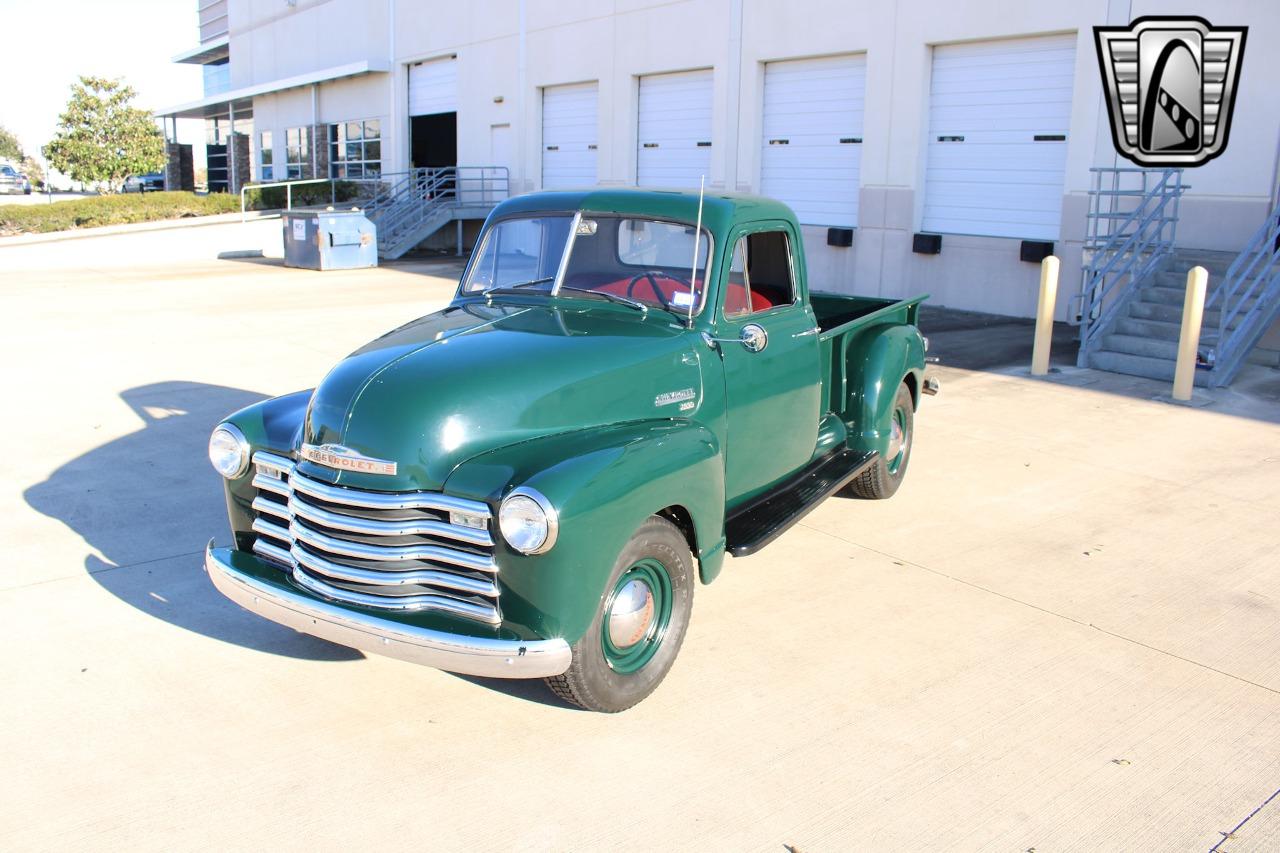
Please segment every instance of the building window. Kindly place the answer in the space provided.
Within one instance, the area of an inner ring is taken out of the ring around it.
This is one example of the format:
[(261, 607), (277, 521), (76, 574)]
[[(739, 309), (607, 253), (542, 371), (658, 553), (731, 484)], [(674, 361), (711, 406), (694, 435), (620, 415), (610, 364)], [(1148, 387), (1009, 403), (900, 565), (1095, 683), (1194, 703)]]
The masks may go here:
[(346, 123), (330, 125), (331, 156), (330, 161), (331, 178), (375, 178), (381, 176), (381, 157), (380, 124), (378, 120), (347, 121)]
[(202, 66), (204, 95), (210, 97), (230, 90), (231, 86), (230, 79), (230, 68), (228, 59), (225, 58)]
[(307, 157), (309, 146), (309, 128), (305, 127), (286, 129), (286, 172), (288, 180), (302, 178), (304, 165), (307, 161)]
[(264, 182), (274, 181), (272, 138), (272, 132), (263, 130), (259, 135), (259, 181)]

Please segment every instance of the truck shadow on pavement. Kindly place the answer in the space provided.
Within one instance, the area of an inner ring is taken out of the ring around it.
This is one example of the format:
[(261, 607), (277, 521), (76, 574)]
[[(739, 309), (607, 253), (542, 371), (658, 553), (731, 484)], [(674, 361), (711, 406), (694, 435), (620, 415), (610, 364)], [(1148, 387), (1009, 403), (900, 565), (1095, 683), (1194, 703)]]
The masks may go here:
[(84, 570), (106, 591), (140, 611), (182, 629), (258, 651), (311, 660), (340, 661), (362, 659), (361, 652), (301, 634), (244, 611), (217, 593), (202, 569), (202, 550), (211, 537), (225, 543), (229, 537), (221, 480), (207, 463), (207, 435), (226, 414), (266, 398), (251, 391), (199, 383), (174, 381), (141, 386), (121, 393), (121, 398), (143, 422), (143, 428), (102, 445), (62, 465), (44, 481), (26, 489), (24, 499), (34, 510), (64, 523), (98, 553), (85, 557)]

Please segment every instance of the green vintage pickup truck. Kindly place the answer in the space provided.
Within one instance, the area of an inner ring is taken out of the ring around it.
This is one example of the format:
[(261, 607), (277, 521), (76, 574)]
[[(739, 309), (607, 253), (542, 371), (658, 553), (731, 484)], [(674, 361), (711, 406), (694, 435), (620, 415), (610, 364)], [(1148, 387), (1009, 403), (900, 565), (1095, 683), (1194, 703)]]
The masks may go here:
[(334, 367), (315, 389), (265, 401), (229, 416), (210, 436), (210, 460), (224, 478), (234, 546), (207, 549), (204, 566), (217, 588), (238, 604), (275, 622), (342, 644), (455, 672), (487, 677), (544, 678), (557, 696), (588, 709), (616, 713), (650, 694), (672, 666), (688, 627), (695, 585), (716, 578), (728, 553), (739, 557), (758, 551), (836, 491), (867, 499), (892, 496), (909, 466), (915, 408), (937, 385), (924, 377), (926, 343), (915, 326), (919, 302), (811, 293), (797, 220), (787, 206), (758, 196), (611, 190), (535, 193), (507, 200), (492, 211), (451, 304), (370, 342)]

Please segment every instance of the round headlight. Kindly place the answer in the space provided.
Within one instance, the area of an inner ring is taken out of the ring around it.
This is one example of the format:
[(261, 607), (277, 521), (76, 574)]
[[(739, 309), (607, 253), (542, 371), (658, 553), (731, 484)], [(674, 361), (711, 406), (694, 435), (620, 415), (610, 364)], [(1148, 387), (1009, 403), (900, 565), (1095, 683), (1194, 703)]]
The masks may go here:
[(250, 458), (250, 449), (248, 443), (239, 429), (230, 424), (222, 424), (212, 432), (209, 442), (208, 453), (211, 464), (225, 478), (232, 479), (242, 476), (248, 469)]
[(555, 509), (545, 497), (532, 489), (520, 488), (510, 493), (503, 501), (499, 510), (499, 527), (504, 538), (512, 548), (526, 554), (538, 554), (546, 552), (554, 545), (558, 529), (558, 522)]

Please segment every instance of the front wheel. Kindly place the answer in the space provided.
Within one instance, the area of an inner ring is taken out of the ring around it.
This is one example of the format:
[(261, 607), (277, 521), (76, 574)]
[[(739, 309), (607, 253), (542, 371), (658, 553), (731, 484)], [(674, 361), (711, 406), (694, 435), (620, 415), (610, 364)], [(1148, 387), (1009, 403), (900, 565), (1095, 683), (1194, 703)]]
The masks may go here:
[(561, 699), (588, 710), (615, 713), (632, 707), (653, 692), (672, 666), (688, 627), (694, 588), (692, 555), (680, 530), (667, 519), (654, 515), (644, 522), (622, 550), (612, 570), (601, 605), (583, 637), (572, 648), (572, 662), (565, 674), (545, 679), (550, 689)]
[(912, 448), (914, 407), (911, 391), (905, 382), (898, 387), (891, 416), (889, 447), (885, 455), (878, 458), (865, 472), (850, 483), (849, 489), (857, 497), (869, 499), (882, 499), (890, 497), (897, 491), (905, 475)]

